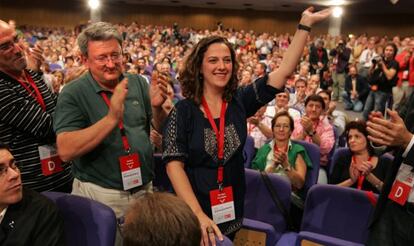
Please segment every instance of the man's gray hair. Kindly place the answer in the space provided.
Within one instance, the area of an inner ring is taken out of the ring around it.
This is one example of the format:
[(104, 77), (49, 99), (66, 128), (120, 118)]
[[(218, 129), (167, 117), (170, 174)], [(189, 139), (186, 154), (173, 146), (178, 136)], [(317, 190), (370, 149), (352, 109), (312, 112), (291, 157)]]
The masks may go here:
[(79, 48), (82, 54), (83, 55), (87, 56), (88, 50), (88, 41), (104, 41), (112, 39), (116, 39), (122, 48), (123, 38), (114, 25), (106, 22), (97, 22), (92, 24), (91, 24), (84, 29), (78, 36), (77, 41)]

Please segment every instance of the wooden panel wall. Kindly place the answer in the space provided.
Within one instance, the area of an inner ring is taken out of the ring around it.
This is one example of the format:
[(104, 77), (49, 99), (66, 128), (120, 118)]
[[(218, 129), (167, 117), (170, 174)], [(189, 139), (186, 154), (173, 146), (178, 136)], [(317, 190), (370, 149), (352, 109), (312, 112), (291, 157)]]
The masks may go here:
[[(116, 23), (120, 22), (127, 23), (134, 21), (143, 24), (172, 25), (175, 21), (181, 26), (190, 26), (198, 29), (215, 28), (218, 21), (222, 21), (225, 27), (231, 27), (237, 29), (254, 30), (258, 32), (275, 32), (279, 33), (294, 32), (300, 13), (285, 12), (287, 13), (246, 10), (203, 9), (184, 7), (167, 7), (120, 4), (114, 5), (107, 5), (102, 7), (102, 16), (104, 20)], [(0, 18), (4, 20), (14, 19), (20, 24), (26, 24), (40, 26), (56, 26), (69, 28), (81, 23), (86, 23), (89, 18), (89, 11), (83, 1), (70, 0), (64, 1), (49, 1), (33, 0), (29, 1), (19, 0), (0, 0)], [(370, 35), (391, 35), (414, 36), (414, 18), (408, 15), (353, 15), (347, 14), (342, 23), (342, 33), (349, 33), (358, 34), (366, 32)], [(317, 26), (312, 32), (313, 34), (326, 33), (328, 29), (328, 20), (322, 25)]]

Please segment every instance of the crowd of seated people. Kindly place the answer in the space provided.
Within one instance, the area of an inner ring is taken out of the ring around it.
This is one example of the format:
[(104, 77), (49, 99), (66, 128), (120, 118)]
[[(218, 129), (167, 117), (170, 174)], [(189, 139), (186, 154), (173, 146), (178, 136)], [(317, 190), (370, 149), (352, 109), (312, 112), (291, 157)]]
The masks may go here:
[[(254, 138), (257, 151), (252, 167), (258, 170), (285, 175), (290, 181), (294, 191), (301, 197), (307, 171), (312, 168), (312, 164), (304, 148), (289, 141), (291, 139), (304, 140), (319, 146), (321, 151), (321, 169), (319, 182), (335, 184), (380, 193), (386, 171), (390, 163), (389, 159), (375, 155), (368, 141), (365, 123), (358, 121), (347, 123), (346, 113), (337, 109), (337, 103), (344, 102), (345, 110), (363, 111), (384, 110), (389, 98), (395, 98), (388, 107), (398, 108), (408, 98), (414, 85), (413, 53), (414, 45), (414, 38), (392, 38), (362, 35), (345, 37), (332, 37), (328, 35), (313, 36), (303, 52), (301, 61), (288, 83), (286, 90), (275, 95), (275, 102), (263, 107), (247, 121), (248, 134)], [(225, 36), (234, 47), (239, 65), (237, 73), (241, 86), (249, 85), (255, 80), (278, 68), (291, 39), (291, 34), (274, 34), (240, 30), (199, 30), (183, 27), (175, 31), (176, 27), (130, 24), (116, 24), (124, 36), (123, 49), (124, 72), (140, 75), (150, 84), (159, 74), (168, 75), (168, 98), (162, 106), (169, 113), (176, 102), (184, 97), (181, 95), (178, 74), (183, 65), (183, 60), (192, 46), (204, 37), (212, 35)], [(45, 60), (41, 67), (46, 85), (58, 96), (64, 86), (87, 71), (82, 62), (79, 49), (76, 44), (77, 32), (54, 28), (42, 28), (21, 26), (18, 33), (25, 45), (29, 48), (36, 44), (42, 47)], [(346, 137), (350, 152), (344, 159), (337, 159), (337, 163), (329, 163), (331, 156), (337, 146), (338, 137), (343, 133)], [(378, 93), (378, 85), (387, 81), (394, 83), (385, 85), (387, 96), (386, 100), (370, 99), (372, 104), (378, 103), (383, 106), (368, 108), (364, 101)], [(150, 137), (154, 148), (161, 149), (162, 134), (152, 128)], [(383, 79), (375, 75), (380, 70), (387, 73)], [(329, 165), (334, 165), (332, 175), (328, 171)], [(338, 58), (343, 59), (339, 66)]]
[[(182, 63), (183, 58), (190, 47), (205, 36), (217, 34), (226, 36), (235, 47), (239, 60), (239, 78), (244, 77), (242, 84), (247, 84), (278, 67), (291, 38), (289, 34), (264, 33), (260, 34), (250, 31), (229, 29), (225, 30), (197, 30), (185, 27), (181, 28), (178, 36), (174, 34), (173, 27), (132, 24), (117, 24), (125, 37), (124, 46), (125, 71), (143, 75), (150, 79), (152, 70), (159, 66), (156, 64), (169, 63), (171, 75), (175, 76)], [(391, 40), (387, 37), (369, 36), (365, 35), (344, 37), (332, 37), (328, 35), (320, 35), (312, 37), (304, 52), (297, 73), (290, 86), (293, 88), (296, 80), (300, 78), (306, 78), (311, 87), (315, 78), (320, 85), (313, 89), (315, 93), (319, 92), (318, 88), (324, 89), (333, 88), (331, 84), (325, 85), (326, 80), (333, 84), (332, 76), (337, 77), (338, 73), (335, 66), (338, 54), (334, 55), (343, 49), (350, 53), (342, 69), (343, 80), (336, 88), (340, 88), (333, 95), (333, 100), (343, 100), (341, 95), (345, 92), (350, 96), (359, 90), (358, 86), (352, 86), (353, 80), (357, 75), (368, 82), (371, 78), (369, 72), (374, 58), (379, 59), (383, 56), (388, 41), (393, 41), (397, 48), (395, 60), (400, 64), (397, 69), (398, 81), (394, 90), (394, 103), (397, 107), (402, 100), (408, 97), (414, 84), (414, 73), (408, 66), (414, 44), (414, 40), (408, 37), (401, 40), (398, 36)], [(62, 29), (52, 28), (21, 27), (19, 34), (24, 37), (29, 47), (38, 42), (44, 48), (45, 63), (42, 70), (48, 74), (56, 70), (63, 70), (66, 76), (75, 73), (81, 65), (79, 54), (75, 42), (77, 32)], [(72, 80), (70, 75), (64, 82), (48, 79), (50, 84), (55, 83), (62, 84)], [(357, 93), (360, 102), (364, 105), (367, 94)], [(357, 70), (353, 72), (348, 65), (353, 66)], [(360, 105), (355, 111), (362, 110)], [(328, 74), (328, 78), (324, 78), (324, 74)], [(349, 79), (351, 83), (344, 83)], [(402, 85), (405, 90), (400, 90)], [(310, 76), (314, 74), (320, 77)]]

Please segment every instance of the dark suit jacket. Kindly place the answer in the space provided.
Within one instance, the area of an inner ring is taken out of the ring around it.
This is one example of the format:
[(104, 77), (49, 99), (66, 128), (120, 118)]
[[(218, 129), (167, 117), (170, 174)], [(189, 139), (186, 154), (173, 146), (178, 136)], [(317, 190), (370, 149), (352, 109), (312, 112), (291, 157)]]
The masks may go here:
[(28, 245), (33, 246), (57, 246), (66, 245), (64, 231), (64, 224), (62, 219), (55, 204), (43, 196), (33, 191), (23, 188), (23, 197), (21, 201), (8, 207), (4, 218), (0, 225), (0, 245), (5, 246), (24, 246)]
[(328, 59), (328, 54), (326, 49), (324, 48), (322, 48), (322, 57), (320, 61), (319, 59), (318, 50), (313, 44), (310, 49), (309, 61), (311, 66), (310, 67), (310, 71), (315, 71), (315, 70), (312, 65), (317, 65), (317, 64), (319, 61), (323, 63), (324, 65), (323, 70), (325, 70), (327, 69)]
[[(395, 157), (386, 179), (384, 183), (383, 189), (378, 201), (371, 225), (376, 222), (379, 217), (380, 217), (383, 210), (388, 199), (388, 196), (399, 169), (402, 162), (414, 166), (414, 147), (412, 147), (405, 158), (402, 158), (402, 155), (405, 150), (401, 148), (396, 150)], [(409, 99), (408, 103), (404, 104), (400, 111), (400, 115), (404, 120), (406, 126), (408, 130), (412, 133), (414, 133), (414, 93), (412, 93)]]

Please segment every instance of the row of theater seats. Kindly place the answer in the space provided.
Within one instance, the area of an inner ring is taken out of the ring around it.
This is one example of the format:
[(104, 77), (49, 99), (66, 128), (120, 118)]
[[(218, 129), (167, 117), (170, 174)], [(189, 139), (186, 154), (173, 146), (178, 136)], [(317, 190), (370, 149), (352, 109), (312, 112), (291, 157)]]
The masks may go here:
[[(367, 194), (363, 191), (331, 185), (315, 185), (309, 190), (305, 204), (304, 215), (299, 233), (288, 231), (287, 224), (282, 212), (274, 203), (258, 171), (246, 169), (246, 178), (245, 217), (242, 228), (266, 234), (266, 245), (300, 245), (305, 240), (325, 245), (363, 245), (367, 238), (369, 219), (373, 213), (374, 207)], [(44, 192), (43, 194), (55, 202), (61, 211), (65, 221), (65, 230), (69, 246), (110, 246), (114, 245), (117, 224), (115, 215), (110, 208), (98, 202), (89, 199), (68, 194), (53, 192)], [(277, 190), (277, 194), (285, 208), (289, 209), (291, 200), (291, 190), (290, 183), (278, 175), (269, 175), (272, 186)], [(233, 245), (227, 238), (222, 242), (218, 242), (218, 245)], [(248, 245), (254, 245), (251, 241)]]
[[(299, 245), (302, 240), (308, 240), (326, 245), (357, 245), (366, 241), (368, 219), (373, 209), (366, 194), (362, 191), (328, 185), (315, 185), (318, 179), (320, 154), (318, 146), (302, 141), (295, 141), (306, 148), (314, 168), (307, 173), (305, 183), (305, 190), (306, 194), (305, 209), (300, 233), (289, 232), (283, 213), (274, 203), (261, 177), (259, 172), (246, 168), (246, 191), (244, 228), (265, 233), (266, 237), (266, 245)], [(63, 193), (49, 192), (44, 192), (44, 194), (56, 203), (60, 209), (65, 220), (65, 227), (68, 245), (86, 246), (93, 245), (113, 245), (117, 223), (113, 211), (107, 206), (88, 199)], [(172, 188), (162, 163), (160, 154), (154, 154), (156, 176), (153, 183), (158, 190), (172, 192)], [(291, 189), (289, 182), (276, 175), (269, 175), (273, 186), (276, 190), (285, 208), (290, 209)], [(248, 137), (244, 150), (246, 162), (250, 163), (253, 157), (250, 148), (253, 144), (253, 140)], [(333, 159), (349, 150), (345, 148), (338, 148), (333, 156)], [(232, 245), (232, 243), (227, 239), (217, 245)]]
[[(346, 188), (333, 185), (314, 185), (308, 192), (305, 204), (304, 215), (299, 233), (291, 232), (287, 229), (287, 224), (283, 214), (273, 201), (258, 171), (246, 169), (246, 182), (247, 190), (245, 200), (245, 219), (242, 226), (251, 230), (264, 232), (266, 235), (266, 245), (272, 245), (289, 246), (302, 245), (302, 241), (306, 240), (328, 246), (351, 245), (363, 245), (367, 239), (369, 220), (374, 210), (374, 206), (373, 201), (369, 199), (372, 195), (376, 199), (376, 195), (366, 193), (366, 192), (350, 188)], [(272, 184), (285, 208), (289, 209), (291, 200), (291, 192), (290, 183), (281, 177), (276, 175), (269, 175)]]
[[(102, 203), (78, 196), (65, 193), (55, 192), (43, 192), (42, 194), (49, 198), (51, 200), (57, 205), (64, 220), (64, 227), (67, 245), (68, 246), (114, 246), (115, 242), (117, 224), (117, 220), (112, 209)], [(232, 245), (232, 242), (227, 238), (223, 241), (217, 241), (217, 246), (227, 246)]]

